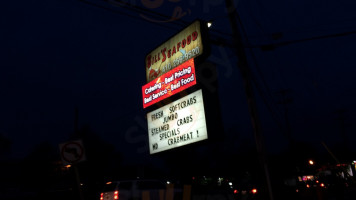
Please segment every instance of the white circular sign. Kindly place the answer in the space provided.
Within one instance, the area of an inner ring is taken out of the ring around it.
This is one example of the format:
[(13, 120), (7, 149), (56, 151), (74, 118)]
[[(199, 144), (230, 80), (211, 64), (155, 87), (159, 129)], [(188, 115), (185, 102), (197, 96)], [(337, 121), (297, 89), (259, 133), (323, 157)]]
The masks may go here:
[(63, 160), (69, 163), (76, 163), (83, 160), (84, 158), (84, 149), (80, 141), (70, 141), (72, 142), (68, 142), (62, 145), (61, 150), (61, 156)]

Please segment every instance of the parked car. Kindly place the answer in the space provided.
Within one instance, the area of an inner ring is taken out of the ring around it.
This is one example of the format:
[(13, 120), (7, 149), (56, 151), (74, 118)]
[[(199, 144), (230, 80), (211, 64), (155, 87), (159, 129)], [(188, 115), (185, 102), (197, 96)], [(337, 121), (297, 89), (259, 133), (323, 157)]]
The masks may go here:
[(233, 189), (234, 199), (244, 199), (248, 200), (253, 199), (259, 199), (260, 197), (260, 192), (258, 188), (259, 188), (257, 184), (247, 183), (243, 184), (235, 184), (233, 185)]
[[(165, 195), (167, 194), (167, 190), (168, 186), (167, 183), (160, 180), (148, 179), (136, 179), (134, 180), (124, 180), (109, 182), (106, 183), (103, 189), (100, 194), (100, 200), (132, 200), (145, 199), (145, 195), (150, 199), (165, 199)], [(177, 195), (175, 190), (172, 189), (172, 194)]]

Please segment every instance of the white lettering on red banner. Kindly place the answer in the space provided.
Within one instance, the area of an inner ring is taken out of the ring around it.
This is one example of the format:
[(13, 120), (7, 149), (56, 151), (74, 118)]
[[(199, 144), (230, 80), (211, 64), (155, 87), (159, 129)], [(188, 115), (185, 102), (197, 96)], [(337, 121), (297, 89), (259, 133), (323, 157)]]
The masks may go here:
[(152, 81), (142, 87), (143, 107), (145, 108), (182, 91), (196, 84), (196, 77), (194, 63), (194, 59), (191, 59), (186, 62), (182, 64)]

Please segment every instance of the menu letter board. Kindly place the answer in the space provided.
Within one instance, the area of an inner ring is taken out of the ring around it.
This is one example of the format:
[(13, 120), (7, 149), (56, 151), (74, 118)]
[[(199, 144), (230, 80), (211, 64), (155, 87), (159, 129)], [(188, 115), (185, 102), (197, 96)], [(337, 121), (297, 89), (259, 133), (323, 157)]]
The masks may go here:
[(158, 109), (148, 113), (147, 116), (148, 126), (149, 142), (150, 154), (152, 154), (189, 144), (204, 140), (208, 138), (202, 92), (202, 90), (199, 90), (184, 97)]

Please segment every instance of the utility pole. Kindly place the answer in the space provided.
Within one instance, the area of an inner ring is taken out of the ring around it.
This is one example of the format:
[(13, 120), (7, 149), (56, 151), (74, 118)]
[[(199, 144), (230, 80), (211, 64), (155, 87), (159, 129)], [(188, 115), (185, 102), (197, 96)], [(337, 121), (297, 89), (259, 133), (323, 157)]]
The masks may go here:
[[(74, 170), (76, 180), (76, 184), (78, 192), (79, 198), (80, 200), (84, 200), (84, 196), (82, 191), (80, 177), (78, 168), (77, 163), (72, 163), (72, 166)], [(74, 125), (74, 138), (79, 138), (79, 111), (78, 107), (75, 108)]]
[(232, 30), (233, 38), (233, 45), (235, 45), (234, 49), (235, 53), (238, 58), (237, 66), (241, 73), (245, 89), (247, 99), (248, 107), (251, 119), (255, 137), (258, 156), (261, 164), (263, 168), (266, 180), (266, 183), (269, 195), (269, 199), (273, 200), (272, 188), (270, 178), (267, 162), (262, 132), (257, 110), (257, 106), (254, 95), (253, 88), (250, 75), (250, 71), (248, 67), (248, 64), (245, 52), (242, 43), (242, 38), (237, 25), (237, 12), (233, 0), (225, 0), (226, 7), (228, 14), (229, 19)]
[(74, 137), (78, 137), (79, 135), (79, 111), (77, 106), (75, 109), (74, 124)]
[(349, 139), (346, 132), (346, 126), (347, 124), (345, 122), (345, 114), (347, 110), (343, 109), (338, 109), (340, 110), (337, 110), (333, 113), (337, 114), (337, 118), (334, 118), (339, 121), (340, 129), (340, 133), (342, 138), (344, 149), (345, 147), (345, 151), (347, 151), (349, 150), (349, 146), (348, 143)]
[(288, 93), (291, 91), (287, 89), (283, 89), (285, 90), (281, 90), (277, 93), (280, 93), (282, 96), (282, 100), (279, 102), (278, 103), (283, 105), (284, 109), (284, 113), (286, 125), (286, 136), (288, 140), (289, 144), (290, 145), (294, 145), (293, 143), (293, 139), (291, 131), (291, 125), (290, 127), (289, 117), (288, 108), (287, 104), (291, 103), (294, 100), (291, 98), (287, 98), (287, 93)]

